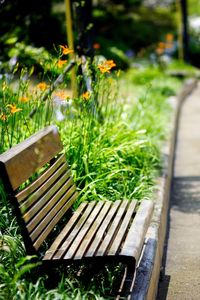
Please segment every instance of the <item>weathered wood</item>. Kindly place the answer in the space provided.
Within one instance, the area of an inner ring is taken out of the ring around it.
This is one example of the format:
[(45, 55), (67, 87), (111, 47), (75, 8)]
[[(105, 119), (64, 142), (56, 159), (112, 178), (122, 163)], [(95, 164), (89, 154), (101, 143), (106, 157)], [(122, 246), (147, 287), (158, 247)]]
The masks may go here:
[[(80, 259), (84, 256), (86, 251), (89, 247), (94, 237), (96, 240), (96, 236), (95, 236), (98, 229), (108, 212), (112, 203), (113, 202), (107, 201), (105, 201), (104, 205), (101, 211), (97, 216), (90, 228), (79, 247), (76, 254), (75, 255), (75, 259)], [(101, 233), (104, 234), (105, 234), (105, 232)]]
[[(62, 149), (62, 144), (58, 132), (57, 128), (54, 126), (50, 126), (33, 135), (29, 138), (17, 145), (7, 151), (0, 156), (0, 164), (1, 170), (6, 176), (12, 189), (15, 190), (31, 176), (40, 168), (43, 166), (59, 153)], [(4, 177), (1, 178), (4, 180)]]
[(18, 202), (21, 202), (30, 195), (38, 188), (44, 183), (45, 183), (48, 178), (59, 168), (61, 164), (65, 163), (67, 164), (64, 153), (60, 156), (59, 156), (55, 163), (50, 167), (42, 174), (40, 176), (37, 180), (33, 181), (32, 183), (22, 190), (16, 195)]
[[(65, 209), (65, 213), (69, 207), (73, 204), (72, 200), (68, 202), (67, 202), (70, 198), (75, 192), (75, 186), (72, 186), (64, 195), (60, 200), (54, 207), (45, 217), (39, 224), (31, 233), (30, 236), (32, 240), (34, 240), (41, 234), (43, 237), (43, 233), (42, 231), (48, 226), (48, 231), (50, 232), (56, 224), (56, 222), (54, 225), (54, 221), (51, 225), (52, 220), (54, 220), (55, 216), (58, 223), (59, 219), (63, 216), (63, 212)], [(60, 218), (59, 216), (60, 214)]]
[(143, 200), (140, 205), (127, 236), (122, 249), (120, 255), (126, 256), (133, 257), (138, 261), (141, 251), (142, 248), (145, 235), (150, 222), (153, 211), (153, 205), (152, 201), (147, 200)]
[(117, 254), (120, 249), (121, 244), (124, 239), (126, 236), (128, 226), (130, 226), (132, 222), (133, 218), (133, 214), (134, 214), (137, 202), (135, 201), (131, 201), (130, 205), (128, 207), (126, 214), (123, 219), (121, 224), (114, 242), (110, 248), (109, 251), (109, 255), (117, 255)]
[(52, 259), (52, 258), (57, 250), (58, 250), (68, 234), (72, 229), (76, 223), (76, 221), (80, 216), (84, 210), (88, 203), (87, 202), (83, 202), (78, 208), (72, 216), (69, 221), (65, 226), (61, 232), (56, 238), (52, 245), (51, 246), (46, 252), (44, 257), (43, 260), (47, 260)]
[(86, 221), (88, 217), (93, 209), (95, 205), (95, 201), (93, 201), (89, 203), (91, 204), (89, 205), (88, 205), (86, 210), (85, 211), (85, 212), (78, 221), (78, 222), (73, 230), (67, 238), (61, 247), (57, 252), (53, 259), (60, 259), (64, 254), (67, 250), (68, 248), (71, 244), (74, 239), (77, 235), (78, 233), (81, 229), (83, 225)]
[[(46, 185), (44, 184), (36, 191), (31, 195), (28, 198), (20, 207), (20, 208), (23, 214), (24, 213), (31, 207), (33, 208), (29, 211), (29, 215), (33, 209), (34, 210), (33, 206), (36, 202), (36, 207), (40, 205), (40, 203), (41, 203), (45, 204), (53, 195), (60, 186), (60, 184), (68, 179), (70, 175), (69, 171), (67, 172), (66, 165), (63, 165), (57, 172), (46, 181)], [(62, 175), (65, 170), (66, 172), (64, 175)], [(61, 180), (57, 180), (59, 179), (62, 174)], [(31, 218), (27, 218), (27, 222), (29, 219)], [(37, 201), (41, 200), (40, 201), (40, 202)]]
[[(55, 214), (55, 207), (56, 205), (59, 201), (61, 197), (65, 194), (67, 190), (73, 186), (73, 180), (71, 179), (69, 179), (58, 191), (47, 203), (47, 204), (40, 209), (41, 203), (39, 200), (38, 205), (39, 203), (38, 207), (35, 207), (34, 205), (34, 210), (33, 215), (35, 215), (35, 217), (28, 223), (27, 228), (30, 233), (39, 223), (51, 210), (53, 210)], [(30, 218), (30, 212), (26, 213), (28, 214)], [(67, 199), (69, 198), (65, 198), (65, 201), (69, 200)], [(75, 191), (75, 185), (73, 190)], [(69, 196), (71, 195), (69, 194), (68, 194)], [(25, 220), (25, 215), (24, 218)]]
[(96, 234), (96, 237), (91, 244), (90, 247), (85, 255), (86, 257), (90, 257), (94, 256), (95, 253), (101, 242), (102, 241), (106, 231), (111, 223), (111, 221), (121, 203), (121, 201), (117, 200), (112, 204), (111, 208), (108, 213), (105, 217), (103, 222), (98, 230)]
[(88, 219), (83, 226), (74, 240), (72, 244), (68, 250), (64, 257), (64, 259), (70, 259), (74, 257), (76, 260), (76, 256), (74, 256), (79, 247), (81, 247), (81, 243), (85, 236), (89, 230), (94, 221), (97, 217), (104, 203), (105, 202), (102, 201), (98, 202), (90, 215)]
[[(116, 260), (132, 264), (134, 274), (135, 268), (135, 263), (139, 258), (143, 248), (145, 234), (150, 221), (153, 204), (149, 201), (144, 201), (138, 205), (137, 201), (119, 200), (114, 202), (110, 201), (94, 201), (81, 203), (77, 210), (67, 219), (67, 225), (63, 224), (64, 228), (55, 237), (45, 254), (40, 253), (40, 248), (52, 232), (55, 235), (54, 227), (59, 227), (60, 221), (65, 221), (66, 213), (71, 208), (77, 198), (76, 187), (74, 183), (64, 154), (59, 154), (63, 149), (58, 132), (55, 126), (49, 126), (12, 149), (0, 156), (0, 166), (9, 184), (6, 185), (16, 205), (24, 226), (24, 235), (27, 239), (26, 243), (31, 243), (36, 252), (42, 254), (42, 261), (64, 261), (70, 262), (97, 258), (107, 262)], [(36, 179), (20, 191), (15, 190), (22, 184), (24, 184), (33, 174)], [(15, 163), (16, 165), (16, 171), (12, 174)], [(24, 174), (17, 179), (17, 174)]]
[(42, 243), (49, 234), (54, 227), (63, 216), (66, 212), (72, 205), (76, 199), (77, 197), (77, 193), (75, 192), (70, 199), (62, 208), (51, 221), (35, 242), (33, 245), (37, 251)]
[(120, 206), (115, 216), (113, 221), (111, 222), (110, 227), (107, 234), (104, 239), (99, 248), (96, 255), (98, 256), (102, 256), (106, 255), (107, 252), (110, 245), (115, 237), (117, 233), (120, 222), (126, 210), (128, 205), (128, 201), (126, 200), (122, 201), (121, 200)]

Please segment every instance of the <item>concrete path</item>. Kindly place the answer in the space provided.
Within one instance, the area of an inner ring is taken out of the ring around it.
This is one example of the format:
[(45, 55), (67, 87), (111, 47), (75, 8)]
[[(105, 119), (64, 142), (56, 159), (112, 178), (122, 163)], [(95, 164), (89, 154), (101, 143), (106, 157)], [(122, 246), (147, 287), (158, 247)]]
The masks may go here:
[(189, 97), (183, 103), (180, 115), (178, 132), (175, 156), (174, 173), (171, 198), (171, 206), (169, 216), (169, 228), (164, 258), (165, 262), (165, 270), (163, 280), (159, 285), (159, 288), (157, 300), (200, 300), (200, 82), (197, 87)]

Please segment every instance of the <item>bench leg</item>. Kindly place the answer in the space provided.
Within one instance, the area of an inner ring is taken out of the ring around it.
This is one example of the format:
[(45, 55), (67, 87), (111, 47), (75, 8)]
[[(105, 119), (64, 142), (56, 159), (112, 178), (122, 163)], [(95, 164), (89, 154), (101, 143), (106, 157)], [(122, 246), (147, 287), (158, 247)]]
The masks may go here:
[(135, 276), (135, 267), (130, 264), (131, 265), (127, 265), (124, 267), (124, 271), (123, 278), (122, 278), (120, 286), (116, 294), (115, 293), (116, 298), (115, 299), (117, 300), (122, 298), (123, 299), (131, 299), (131, 294), (133, 287)]

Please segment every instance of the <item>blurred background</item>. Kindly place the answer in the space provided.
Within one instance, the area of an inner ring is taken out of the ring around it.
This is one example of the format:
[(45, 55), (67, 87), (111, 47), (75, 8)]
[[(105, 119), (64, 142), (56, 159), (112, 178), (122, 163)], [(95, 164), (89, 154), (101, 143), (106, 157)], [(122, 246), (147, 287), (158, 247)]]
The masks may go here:
[(197, 67), (200, 67), (200, 0), (99, 0), (89, 0), (85, 1), (65, 0), (36, 0), (32, 1), (20, 0), (0, 0), (0, 17), (1, 21), (0, 32), (0, 60), (1, 74), (8, 64), (14, 64), (17, 60), (21, 65), (30, 66), (34, 65), (36, 71), (41, 69), (42, 65), (42, 58), (48, 58), (48, 53), (52, 53), (58, 45), (68, 45), (67, 32), (67, 2), (71, 7), (73, 36), (74, 38), (74, 47), (79, 54), (83, 54), (91, 56), (95, 54), (104, 56), (108, 59), (114, 59), (120, 68), (125, 69), (132, 65), (149, 61), (155, 64), (158, 57), (166, 61), (172, 58), (184, 59), (189, 63)]

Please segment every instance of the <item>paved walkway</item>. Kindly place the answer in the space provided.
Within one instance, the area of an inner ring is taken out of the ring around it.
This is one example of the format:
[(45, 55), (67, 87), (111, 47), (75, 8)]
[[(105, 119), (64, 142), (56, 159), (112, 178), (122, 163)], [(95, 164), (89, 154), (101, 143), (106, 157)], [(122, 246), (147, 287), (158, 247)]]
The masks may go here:
[(200, 82), (197, 87), (193, 92), (183, 103), (180, 116), (175, 157), (174, 174), (172, 186), (171, 205), (169, 220), (168, 240), (166, 241), (165, 262), (165, 272), (163, 280), (159, 286), (158, 300), (200, 300)]

